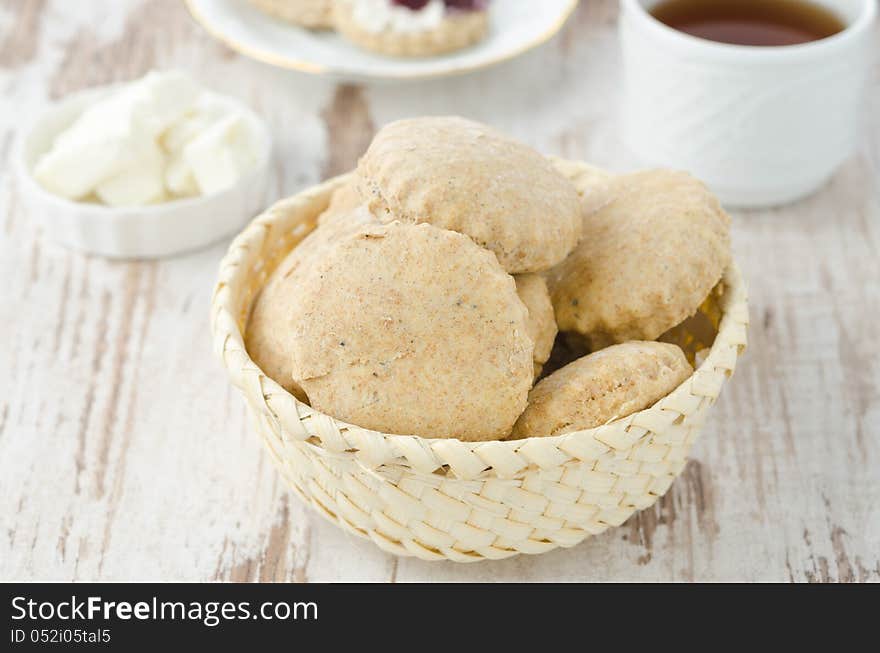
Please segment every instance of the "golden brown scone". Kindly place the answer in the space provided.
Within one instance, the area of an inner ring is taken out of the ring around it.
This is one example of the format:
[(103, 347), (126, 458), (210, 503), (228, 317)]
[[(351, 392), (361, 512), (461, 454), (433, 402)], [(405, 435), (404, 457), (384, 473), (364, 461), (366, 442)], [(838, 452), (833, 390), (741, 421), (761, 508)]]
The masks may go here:
[(613, 186), (611, 182), (614, 178), (613, 174), (599, 167), (551, 156), (548, 158), (560, 173), (572, 182), (580, 198), (585, 218), (608, 204), (613, 198)]
[(333, 8), (334, 0), (250, 0), (252, 4), (261, 10), (275, 17), (293, 24), (312, 29), (333, 29)]
[(538, 383), (529, 394), (529, 404), (516, 423), (511, 434), (511, 439), (550, 436), (592, 428), (626, 416), (649, 407), (671, 392), (690, 376), (692, 370), (683, 353), (677, 346), (665, 343), (635, 341), (612, 346), (579, 359), (558, 370)]
[(548, 360), (556, 338), (557, 330), (553, 309), (546, 283), (543, 277), (537, 274), (515, 275), (516, 288), (518, 296), (525, 306), (528, 312), (527, 330), (534, 343), (534, 377), (540, 376), (543, 364)]
[(339, 218), (345, 219), (347, 215), (359, 207), (365, 204), (362, 200), (355, 184), (351, 181), (336, 189), (332, 195), (328, 207), (318, 218), (318, 223), (323, 224), (329, 221)]
[(527, 332), (527, 311), (517, 296), (513, 279), (501, 268), (494, 256), (463, 235), (424, 224), (395, 223), (365, 226), (336, 244), (290, 293), (289, 299), (302, 315), (289, 332), (293, 362), (293, 378), (304, 388), (314, 408), (347, 422), (388, 433), (480, 440), (504, 438), (525, 406), (532, 379), (533, 344)]
[(301, 313), (298, 306), (292, 300), (293, 294), (291, 290), (336, 241), (374, 220), (365, 207), (344, 214), (340, 213), (333, 219), (321, 224), (289, 253), (270, 276), (254, 303), (246, 331), (246, 348), (251, 358), (263, 372), (302, 401), (306, 401), (306, 393), (293, 379), (290, 334)]
[(582, 229), (582, 211), (577, 193), (572, 184), (544, 157), (529, 147), (514, 141), (484, 125), (457, 117), (429, 117), (404, 120), (389, 124), (380, 131), (359, 163), (356, 175), (359, 191), (377, 217), (384, 221), (399, 220), (411, 223), (425, 222), (470, 236), (476, 243), (495, 253), (504, 269), (513, 274), (544, 270), (562, 261), (577, 243)]
[(585, 219), (584, 238), (564, 262), (549, 272), (547, 276), (559, 330), (579, 332), (587, 337), (593, 350), (618, 342), (653, 339), (694, 313), (720, 278), (730, 259), (729, 218), (716, 199), (702, 183), (686, 173), (668, 170), (651, 170), (615, 177), (612, 182), (613, 199), (608, 205)]
[(361, 48), (381, 54), (400, 57), (421, 57), (434, 56), (462, 49), (481, 41), (487, 32), (489, 20), (487, 11), (479, 10), (446, 12), (438, 25), (421, 30), (407, 31), (395, 30), (391, 28), (370, 29), (357, 19), (352, 0), (336, 0), (333, 13), (335, 26), (340, 34)]

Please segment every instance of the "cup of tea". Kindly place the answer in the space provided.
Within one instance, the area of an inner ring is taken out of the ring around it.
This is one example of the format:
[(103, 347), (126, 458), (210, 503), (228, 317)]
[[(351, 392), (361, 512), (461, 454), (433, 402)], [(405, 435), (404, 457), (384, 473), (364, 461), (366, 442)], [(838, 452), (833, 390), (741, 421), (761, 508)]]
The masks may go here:
[(686, 169), (705, 181), (726, 205), (760, 207), (784, 204), (811, 194), (825, 184), (842, 162), (856, 150), (863, 125), (864, 92), (872, 64), (877, 0), (621, 0), (620, 30), (624, 64), (623, 131), (627, 144), (646, 164)]

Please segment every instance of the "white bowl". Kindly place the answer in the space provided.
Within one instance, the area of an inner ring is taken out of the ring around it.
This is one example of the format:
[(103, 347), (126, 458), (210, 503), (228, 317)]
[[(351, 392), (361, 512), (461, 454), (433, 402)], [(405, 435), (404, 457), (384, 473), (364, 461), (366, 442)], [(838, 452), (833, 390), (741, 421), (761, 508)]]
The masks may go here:
[(257, 164), (232, 187), (206, 195), (135, 207), (112, 207), (100, 204), (74, 201), (52, 194), (41, 186), (33, 176), (33, 169), (42, 154), (48, 151), (57, 136), (74, 122), (84, 110), (112, 90), (115, 86), (105, 86), (73, 94), (47, 110), (20, 137), (15, 158), (24, 204), (31, 217), (40, 223), (47, 237), (67, 247), (111, 258), (154, 258), (172, 255), (206, 246), (238, 231), (265, 203), (271, 153), (271, 140), (266, 123), (241, 102), (226, 96), (214, 96), (220, 101), (243, 111), (259, 139), (260, 155)]

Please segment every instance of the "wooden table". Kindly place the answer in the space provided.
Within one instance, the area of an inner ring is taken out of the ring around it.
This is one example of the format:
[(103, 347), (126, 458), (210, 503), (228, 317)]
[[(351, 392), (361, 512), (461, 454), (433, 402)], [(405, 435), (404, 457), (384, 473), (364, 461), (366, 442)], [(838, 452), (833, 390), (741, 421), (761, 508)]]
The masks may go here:
[(706, 580), (879, 581), (880, 571), (880, 67), (872, 77), (872, 122), (860, 153), (816, 196), (783, 209), (734, 213), (735, 255), (751, 283), (750, 349), (716, 408), (685, 472), (662, 500), (623, 525), (570, 550), (467, 566), (394, 558), (326, 523), (287, 491), (247, 424), (245, 407), (212, 354), (207, 312), (215, 273), (227, 243), (169, 260), (122, 263), (74, 254), (47, 242), (23, 207), (9, 163), (18, 126), (50, 101), (87, 86), (138, 77), (152, 68), (182, 67), (213, 89), (242, 98), (269, 120), (276, 138), (274, 197), (288, 194), (352, 167), (378, 125), (399, 117), (431, 113), (458, 113), (491, 123), (545, 151), (625, 171), (636, 164), (619, 140), (616, 121), (619, 60), (616, 43), (617, 2), (588, 0), (556, 39), (529, 56), (471, 76), (396, 86), (353, 86), (273, 69), (234, 54), (211, 39), (175, 0), (62, 2), (6, 0), (0, 6), (0, 48), (2, 184), (0, 191), (0, 482), (0, 579), (107, 580), (445, 581)]

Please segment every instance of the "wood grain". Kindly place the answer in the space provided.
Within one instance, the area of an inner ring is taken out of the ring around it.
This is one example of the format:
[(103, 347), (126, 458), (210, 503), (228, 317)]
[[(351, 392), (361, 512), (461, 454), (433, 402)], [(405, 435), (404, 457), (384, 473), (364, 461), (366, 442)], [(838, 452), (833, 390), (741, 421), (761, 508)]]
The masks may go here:
[(734, 213), (734, 242), (737, 258), (750, 279), (753, 324), (750, 349), (720, 401), (685, 472), (664, 498), (623, 525), (570, 550), (468, 566), (394, 558), (324, 522), (287, 491), (249, 428), (244, 407), (211, 354), (207, 315), (212, 282), (226, 243), (183, 257), (154, 262), (117, 263), (60, 250), (36, 230), (8, 166), (17, 130), (49, 100), (91, 85), (138, 76), (152, 68), (183, 67), (220, 92), (240, 97), (268, 119), (276, 136), (275, 198), (351, 168), (378, 126), (398, 117), (453, 112), (486, 121), (546, 151), (625, 171), (637, 163), (620, 143), (616, 118), (619, 60), (616, 45), (617, 2), (586, 1), (559, 37), (523, 58), (471, 76), (393, 86), (354, 86), (278, 71), (244, 59), (212, 41), (174, 0), (66, 2), (62, 0), (4, 0), (0, 6), (0, 73), (7, 110), (0, 112), (0, 148), (4, 158), (0, 200), (0, 376), (0, 579), (313, 581), (676, 580), (880, 581), (880, 180), (880, 66), (872, 80), (871, 124), (861, 150), (816, 196), (782, 209)]

